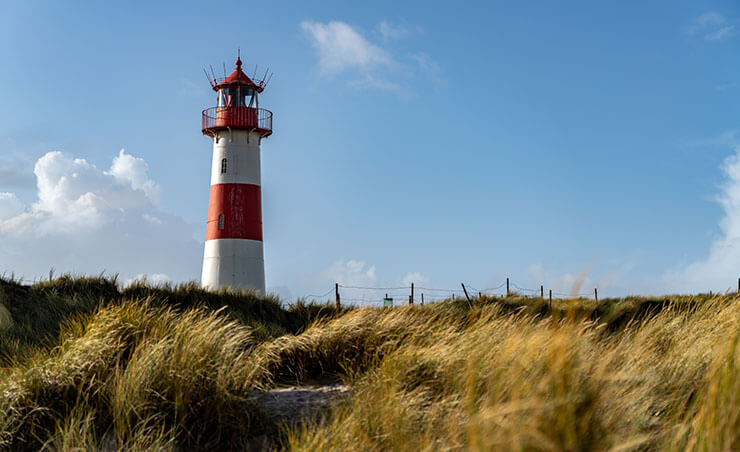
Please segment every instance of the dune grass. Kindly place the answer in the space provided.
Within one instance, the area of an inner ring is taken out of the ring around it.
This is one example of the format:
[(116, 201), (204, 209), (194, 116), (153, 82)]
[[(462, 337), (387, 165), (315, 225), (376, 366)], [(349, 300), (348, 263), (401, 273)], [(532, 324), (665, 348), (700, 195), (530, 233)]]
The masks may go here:
[[(545, 300), (517, 296), (447, 301), (425, 306), (338, 309), (330, 305), (281, 305), (279, 300), (246, 292), (206, 292), (193, 285), (151, 287), (141, 282), (122, 290), (114, 279), (64, 277), (27, 287), (10, 280), (0, 280), (0, 303), (8, 313), (0, 329), (0, 450), (248, 450), (264, 443), (275, 449), (396, 451), (439, 450), (613, 450), (678, 450), (727, 451), (740, 449), (740, 299), (735, 295), (709, 295), (603, 300), (554, 300), (551, 308)], [(351, 386), (351, 398), (336, 405), (326, 417), (290, 427), (274, 425), (255, 395), (281, 384), (296, 384), (324, 377), (341, 378)]]
[(375, 367), (357, 377), (352, 400), (334, 411), (332, 419), (320, 425), (307, 425), (290, 433), (289, 444), (291, 450), (569, 450), (737, 450), (740, 445), (740, 369), (737, 351), (740, 332), (740, 299), (735, 296), (720, 297), (676, 298), (661, 305), (662, 309), (641, 308), (620, 328), (593, 318), (593, 310), (580, 303), (563, 302), (557, 315), (539, 316), (528, 313), (526, 308), (511, 311), (512, 303), (478, 305), (462, 318), (426, 315), (421, 307), (390, 312), (377, 327), (379, 332), (393, 317), (406, 326), (395, 347)]

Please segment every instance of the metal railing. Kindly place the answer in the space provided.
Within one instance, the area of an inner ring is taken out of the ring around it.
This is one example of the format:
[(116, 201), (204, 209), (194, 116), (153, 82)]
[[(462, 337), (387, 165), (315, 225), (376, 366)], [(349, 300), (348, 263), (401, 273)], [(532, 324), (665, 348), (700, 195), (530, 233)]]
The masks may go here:
[(272, 112), (265, 109), (259, 109), (248, 107), (212, 107), (202, 111), (202, 129), (205, 134), (210, 134), (216, 130), (228, 128), (243, 129), (255, 129), (267, 135), (272, 134)]

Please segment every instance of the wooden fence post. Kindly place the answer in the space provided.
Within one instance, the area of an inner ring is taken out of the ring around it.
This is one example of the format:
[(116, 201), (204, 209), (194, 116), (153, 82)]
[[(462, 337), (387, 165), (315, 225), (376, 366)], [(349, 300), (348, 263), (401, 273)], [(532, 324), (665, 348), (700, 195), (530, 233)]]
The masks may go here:
[(461, 283), (462, 288), (469, 305), (470, 308), (472, 308), (472, 303), (470, 298), (464, 285), (464, 283)]
[(544, 288), (542, 284), (541, 287), (541, 298), (544, 299)]
[(552, 308), (552, 291), (553, 290), (549, 289), (549, 309), (551, 312)]
[(338, 283), (335, 283), (335, 293), (336, 307), (338, 308), (341, 306), (340, 302), (340, 298), (339, 287)]
[(421, 305), (424, 305), (424, 295), (425, 294), (421, 293)]
[(597, 288), (594, 288), (594, 291), (595, 301), (598, 302), (598, 293)]
[(509, 278), (507, 276), (506, 281), (506, 295), (509, 296), (510, 292), (509, 282)]
[(414, 284), (412, 281), (411, 286), (411, 293), (409, 299), (409, 305), (413, 305), (414, 303)]

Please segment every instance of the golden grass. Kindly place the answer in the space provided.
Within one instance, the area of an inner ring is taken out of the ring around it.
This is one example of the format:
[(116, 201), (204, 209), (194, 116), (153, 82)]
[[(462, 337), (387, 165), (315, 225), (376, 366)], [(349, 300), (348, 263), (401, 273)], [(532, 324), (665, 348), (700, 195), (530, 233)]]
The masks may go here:
[(736, 351), (740, 326), (740, 300), (735, 297), (718, 297), (692, 307), (669, 306), (654, 317), (634, 322), (618, 332), (609, 332), (602, 323), (572, 317), (559, 320), (525, 314), (503, 314), (498, 306), (483, 306), (472, 311), (464, 328), (438, 317), (432, 325), (410, 319), (418, 309), (397, 310), (391, 315), (407, 317), (409, 336), (377, 366), (356, 380), (352, 401), (336, 410), (331, 421), (292, 431), (289, 440), (291, 450), (524, 450), (572, 451), (583, 450), (737, 450), (740, 439), (740, 376)]
[[(67, 280), (32, 289), (0, 284), (0, 294), (14, 318), (14, 331), (0, 334), (7, 353), (17, 350), (0, 372), (0, 450), (245, 450), (253, 438), (267, 434), (275, 448), (302, 451), (428, 451), (447, 450), (582, 451), (657, 451), (668, 450), (727, 451), (740, 450), (740, 297), (734, 295), (606, 300), (597, 305), (589, 300), (556, 300), (551, 311), (544, 301), (519, 297), (475, 300), (472, 307), (461, 301), (386, 309), (338, 309), (301, 304), (285, 310), (273, 300), (235, 293), (208, 294), (188, 285), (176, 289), (139, 286), (128, 289), (131, 300), (105, 281)], [(327, 417), (285, 430), (273, 425), (253, 394), (281, 383), (297, 384), (324, 376), (340, 377), (351, 385), (351, 398), (333, 408)], [(44, 325), (62, 325), (59, 334), (41, 341), (31, 334), (36, 317)], [(49, 303), (35, 314), (20, 309), (33, 301)]]

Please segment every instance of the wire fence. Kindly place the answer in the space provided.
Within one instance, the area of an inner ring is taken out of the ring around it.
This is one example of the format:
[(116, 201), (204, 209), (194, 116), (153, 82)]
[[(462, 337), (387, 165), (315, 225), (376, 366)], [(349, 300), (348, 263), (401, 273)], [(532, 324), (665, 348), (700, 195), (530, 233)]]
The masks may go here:
[(413, 282), (408, 286), (380, 287), (352, 285), (346, 285), (339, 283), (335, 283), (334, 287), (319, 295), (309, 295), (302, 298), (311, 301), (321, 302), (334, 300), (338, 306), (342, 304), (379, 305), (390, 306), (402, 304), (421, 304), (432, 303), (450, 299), (463, 298), (469, 300), (482, 298), (502, 297), (514, 295), (552, 300), (553, 298), (591, 298), (598, 302), (598, 289), (594, 288), (593, 292), (575, 292), (569, 293), (555, 292), (550, 289), (546, 291), (543, 284), (538, 288), (523, 287), (506, 278), (502, 283), (496, 286), (481, 289), (466, 283), (461, 283), (460, 288), (447, 288), (416, 286)]
[[(464, 298), (470, 301), (474, 299), (504, 297), (513, 295), (536, 299), (548, 299), (551, 303), (553, 299), (594, 299), (597, 303), (599, 299), (598, 288), (588, 292), (573, 292), (569, 293), (546, 290), (542, 284), (539, 288), (522, 287), (507, 278), (502, 283), (494, 287), (480, 289), (463, 282), (460, 289), (417, 286), (413, 283), (408, 286), (378, 287), (336, 284), (325, 292), (318, 294), (310, 294), (299, 298), (311, 302), (328, 302), (335, 301), (338, 306), (342, 304), (376, 305), (391, 306), (406, 304), (420, 304), (433, 303), (451, 299)], [(0, 276), (25, 285), (33, 285), (53, 281), (55, 277), (52, 272), (48, 277), (43, 277), (36, 279), (23, 278), (5, 274)], [(738, 283), (737, 290), (740, 294), (740, 277)], [(708, 291), (711, 296), (713, 291)]]

